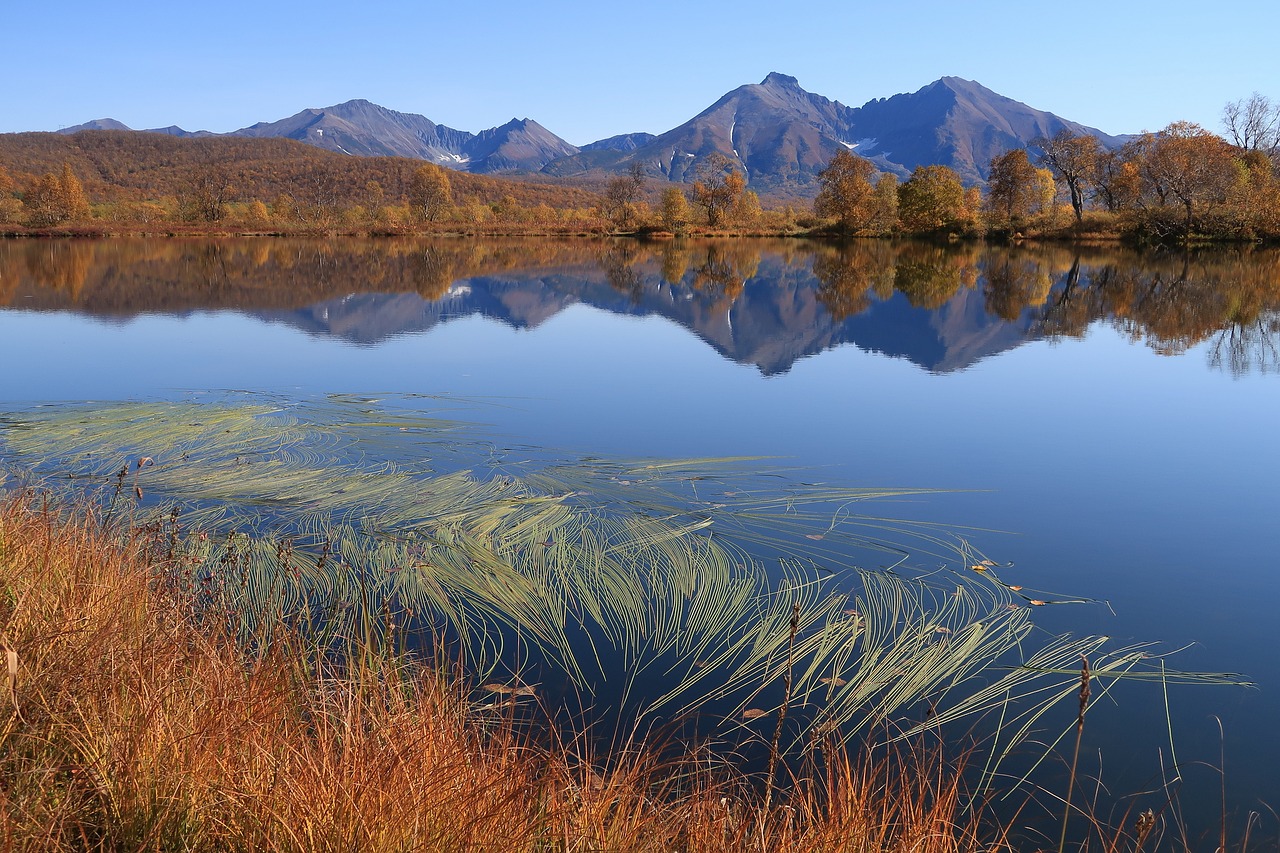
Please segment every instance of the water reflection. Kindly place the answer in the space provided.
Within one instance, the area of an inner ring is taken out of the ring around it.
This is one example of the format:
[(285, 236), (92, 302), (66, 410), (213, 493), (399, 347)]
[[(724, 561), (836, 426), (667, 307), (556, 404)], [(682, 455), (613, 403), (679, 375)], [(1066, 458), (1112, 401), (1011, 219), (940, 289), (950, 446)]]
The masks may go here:
[(1207, 341), (1210, 365), (1236, 374), (1280, 368), (1280, 251), (1247, 248), (1148, 255), (1121, 249), (1059, 246), (1009, 247), (858, 241), (839, 245), (775, 240), (637, 242), (604, 240), (167, 240), (9, 241), (0, 245), (0, 307), (35, 310), (71, 310), (107, 317), (233, 309), (364, 344), (427, 329), (452, 317), (479, 313), (521, 327), (532, 327), (579, 302), (620, 314), (662, 315), (689, 329), (729, 358), (770, 374), (788, 371), (799, 358), (846, 343), (908, 359), (931, 371), (949, 372), (1032, 339), (1083, 336), (1093, 324), (1107, 323), (1163, 354), (1177, 354)]

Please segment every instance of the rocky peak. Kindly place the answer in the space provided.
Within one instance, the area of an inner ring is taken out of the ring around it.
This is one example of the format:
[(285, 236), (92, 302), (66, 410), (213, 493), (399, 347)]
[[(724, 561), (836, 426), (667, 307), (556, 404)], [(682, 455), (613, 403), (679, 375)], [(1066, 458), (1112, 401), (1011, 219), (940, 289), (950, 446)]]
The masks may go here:
[(770, 72), (760, 84), (764, 86), (772, 86), (782, 88), (799, 88), (799, 83), (797, 78), (777, 72)]

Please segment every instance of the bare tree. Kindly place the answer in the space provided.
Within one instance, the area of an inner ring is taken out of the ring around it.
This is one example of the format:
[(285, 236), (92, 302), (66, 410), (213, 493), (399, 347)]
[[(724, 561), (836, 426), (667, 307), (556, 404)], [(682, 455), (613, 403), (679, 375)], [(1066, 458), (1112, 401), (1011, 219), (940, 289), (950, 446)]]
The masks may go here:
[(708, 225), (714, 228), (722, 225), (745, 188), (746, 180), (728, 157), (717, 152), (710, 155), (698, 165), (696, 172), (697, 179), (692, 188), (693, 202), (705, 212)]
[(626, 174), (611, 179), (606, 186), (605, 195), (609, 218), (619, 229), (625, 229), (630, 225), (636, 214), (636, 202), (640, 199), (645, 180), (645, 173), (641, 164), (633, 163)]
[(1227, 103), (1223, 110), (1223, 123), (1232, 141), (1237, 147), (1247, 150), (1260, 150), (1268, 154), (1274, 154), (1280, 151), (1280, 103), (1273, 102), (1267, 97), (1255, 92), (1247, 99), (1242, 99)]
[(225, 213), (225, 205), (233, 199), (234, 191), (230, 170), (225, 164), (209, 163), (197, 170), (181, 190), (180, 201), (186, 218), (194, 221), (211, 223), (220, 221)]

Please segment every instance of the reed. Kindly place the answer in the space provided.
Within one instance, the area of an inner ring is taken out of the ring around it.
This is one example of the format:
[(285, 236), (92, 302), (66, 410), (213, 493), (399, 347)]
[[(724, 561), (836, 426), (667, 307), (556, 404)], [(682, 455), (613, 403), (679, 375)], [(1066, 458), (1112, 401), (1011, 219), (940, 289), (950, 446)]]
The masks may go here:
[[(96, 512), (50, 510), (29, 495), (18, 494), (0, 504), (0, 623), (11, 664), (11, 704), (0, 716), (0, 834), (7, 850), (491, 850), (976, 850), (977, 823), (958, 816), (956, 770), (934, 754), (899, 769), (889, 754), (873, 760), (838, 749), (828, 772), (798, 779), (783, 807), (766, 807), (750, 780), (704, 750), (680, 755), (637, 741), (595, 756), (586, 737), (535, 738), (519, 723), (513, 704), (498, 712), (482, 710), (457, 674), (389, 655), (316, 661), (312, 644), (283, 630), (251, 655), (220, 620), (194, 620), (197, 607), (161, 579), (167, 567), (148, 562), (147, 533), (124, 538), (104, 532)], [(757, 844), (749, 827), (764, 826), (766, 841)]]
[(1072, 797), (1076, 783), (1076, 777), (1086, 715), (1091, 693), (1090, 670), (1088, 658), (1082, 658), (1075, 744), (1072, 756), (1065, 800), (1058, 851), (1062, 853), (1065, 849), (1071, 808)]

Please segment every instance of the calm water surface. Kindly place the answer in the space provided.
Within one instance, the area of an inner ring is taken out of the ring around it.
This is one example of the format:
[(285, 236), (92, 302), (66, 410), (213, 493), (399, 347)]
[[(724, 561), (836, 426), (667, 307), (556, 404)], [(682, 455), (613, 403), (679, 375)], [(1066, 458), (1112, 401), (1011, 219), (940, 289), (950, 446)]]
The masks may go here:
[[(1014, 563), (1028, 584), (1110, 604), (1041, 609), (1046, 628), (1187, 648), (1169, 660), (1176, 668), (1247, 673), (1258, 688), (1182, 687), (1171, 694), (1178, 759), (1218, 763), (1218, 720), (1222, 721), (1232, 807), (1280, 806), (1280, 659), (1276, 654), (1280, 540), (1274, 506), (1280, 461), (1275, 445), (1280, 409), (1280, 255), (1246, 250), (1145, 257), (1102, 249), (938, 247), (875, 242), (838, 248), (793, 242), (617, 243), (607, 242), (116, 241), (0, 242), (0, 408), (59, 401), (181, 398), (196, 390), (240, 389), (299, 398), (334, 392), (427, 394), (487, 402), (466, 411), (514, 440), (580, 454), (636, 456), (778, 456), (815, 478), (850, 485), (932, 487), (956, 492), (892, 503), (885, 513), (984, 529), (970, 536), (989, 556)], [(1117, 791), (1140, 789), (1170, 759), (1160, 690), (1130, 686), (1089, 731), (1085, 749), (1103, 753), (1104, 776)], [(1191, 805), (1215, 791), (1211, 772), (1189, 770)]]

